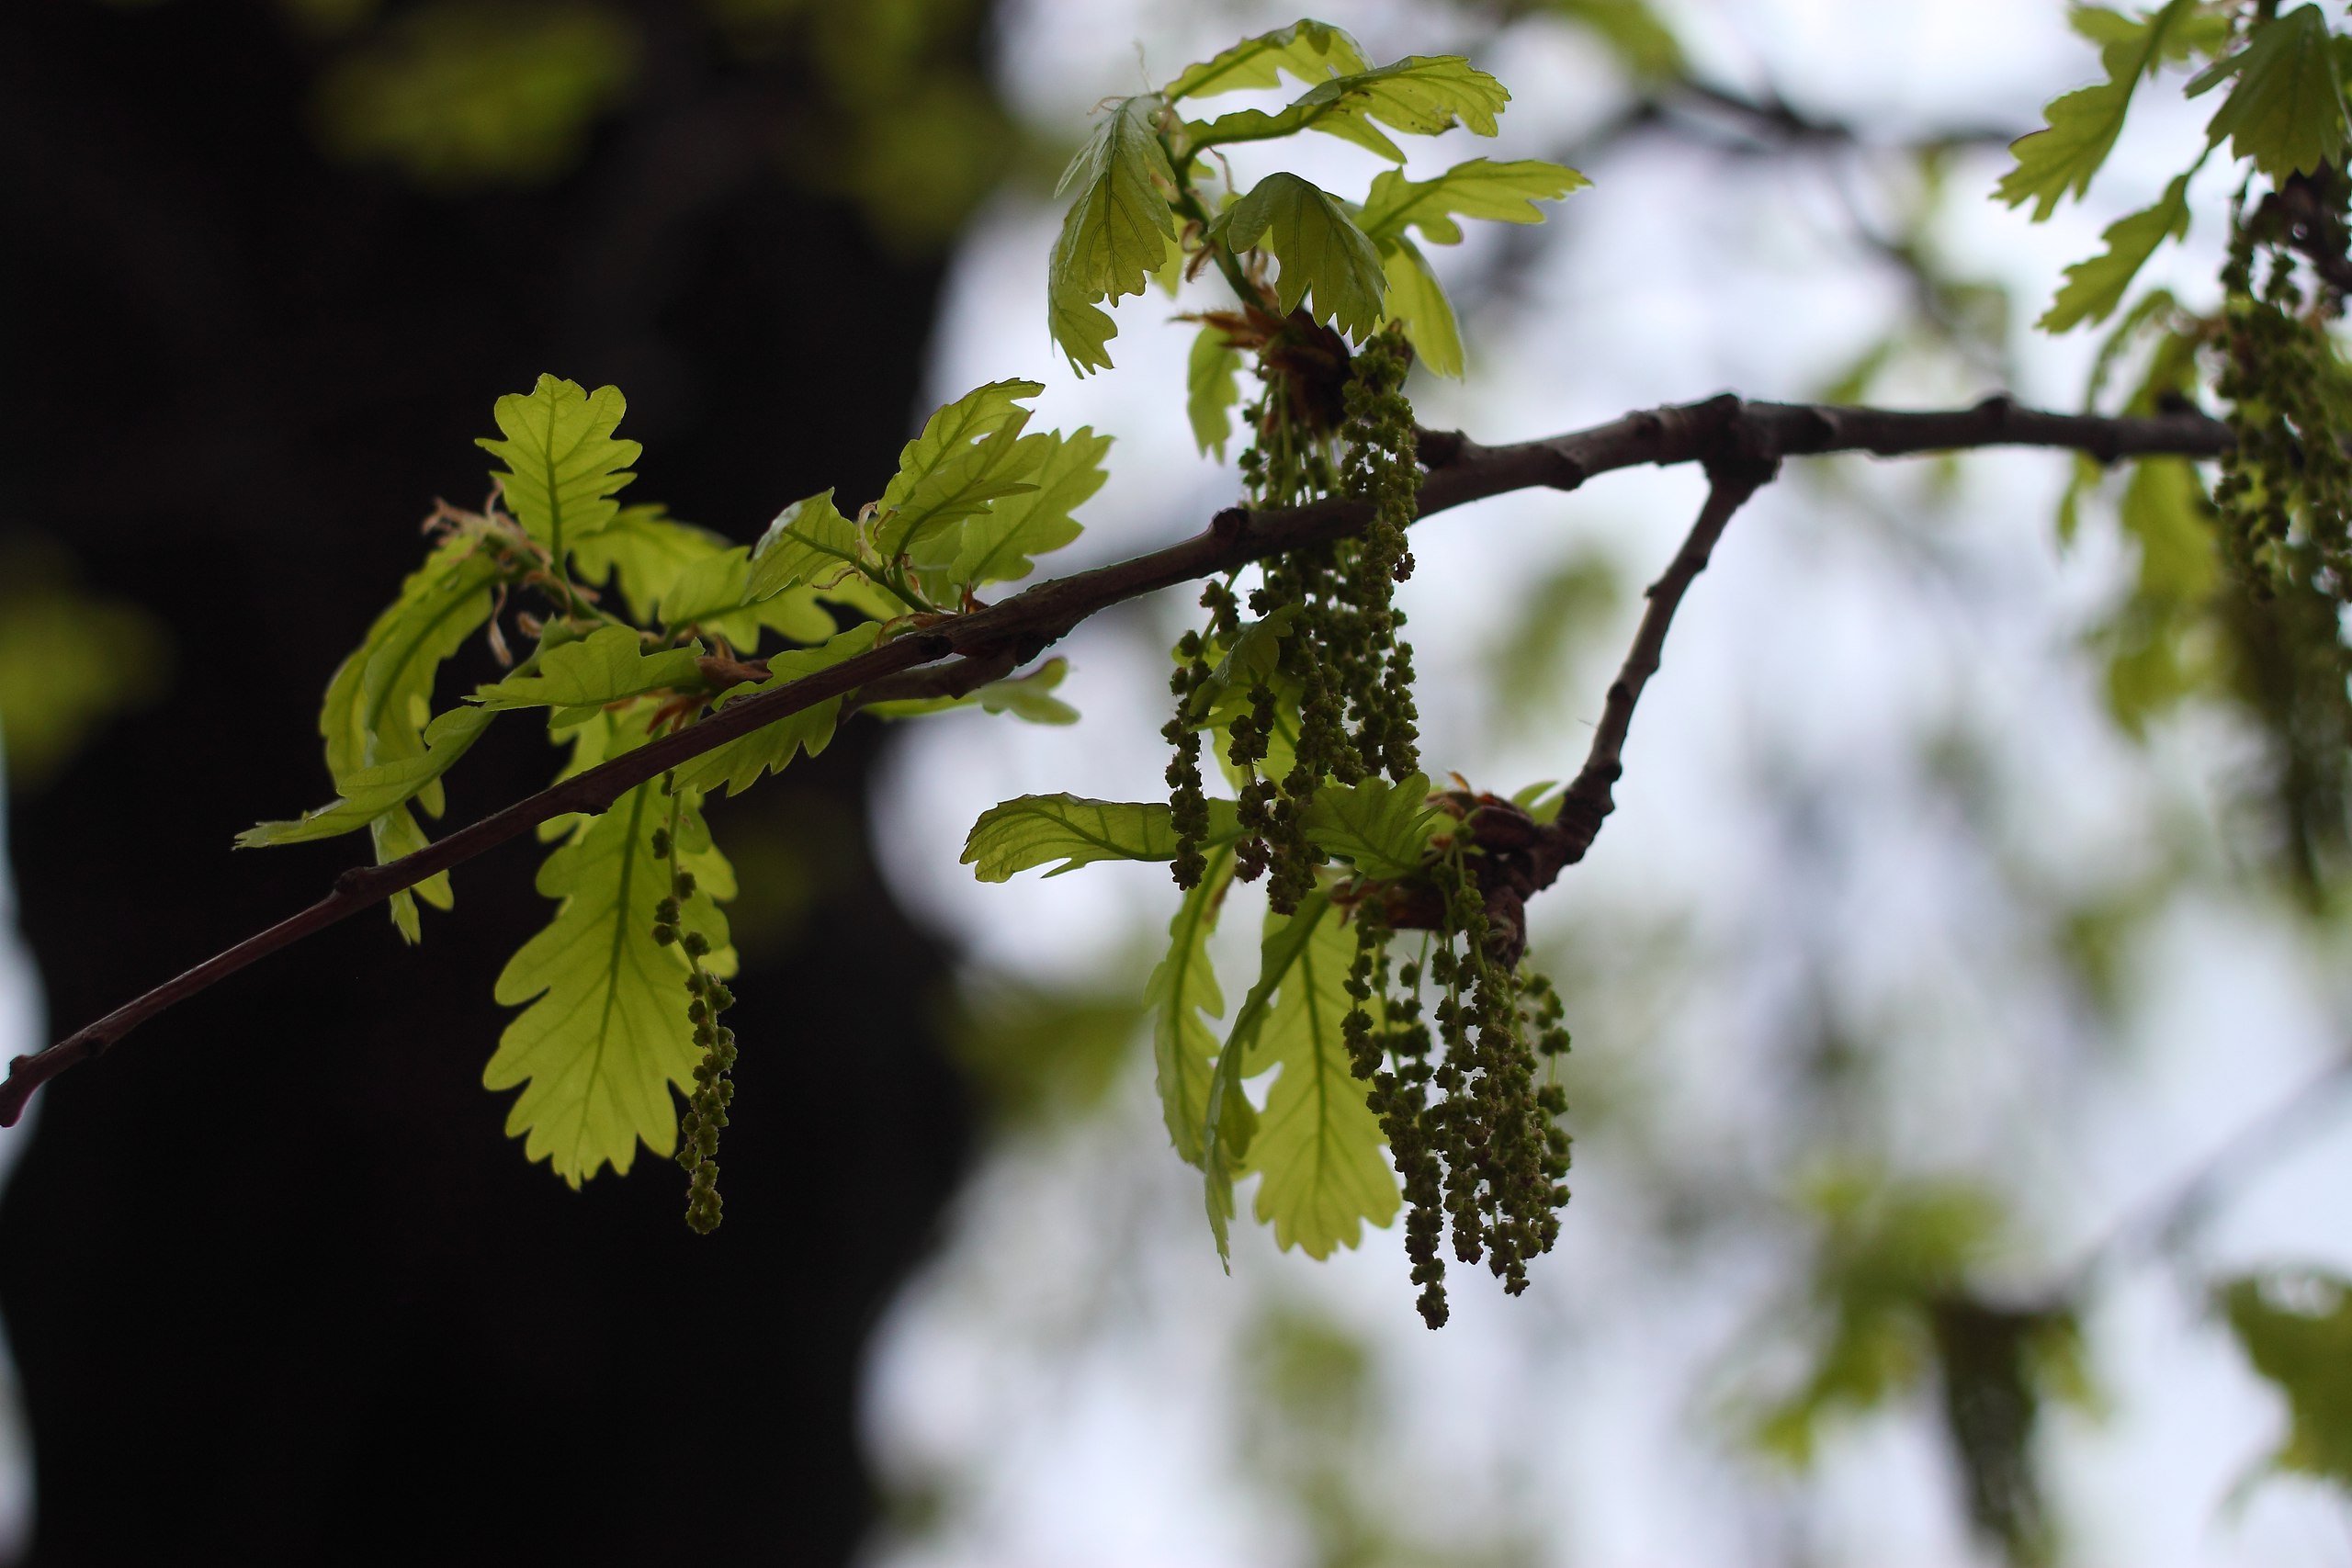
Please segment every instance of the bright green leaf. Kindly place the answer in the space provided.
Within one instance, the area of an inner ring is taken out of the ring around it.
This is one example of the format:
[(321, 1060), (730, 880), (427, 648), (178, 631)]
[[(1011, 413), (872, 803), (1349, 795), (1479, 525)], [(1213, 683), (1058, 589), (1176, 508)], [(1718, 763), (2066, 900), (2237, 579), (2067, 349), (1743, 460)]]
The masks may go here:
[(700, 685), (700, 643), (648, 654), (639, 633), (627, 627), (604, 626), (583, 638), (549, 649), (537, 659), (536, 673), (517, 675), (477, 690), (470, 700), (490, 710), (538, 706), (563, 708), (597, 706), (642, 693), (670, 687)]
[(619, 509), (612, 496), (636, 476), (626, 469), (642, 452), (639, 443), (611, 437), (627, 407), (620, 391), (611, 385), (587, 394), (578, 384), (543, 374), (530, 394), (510, 394), (498, 399), (493, 415), (505, 439), (481, 438), (476, 443), (506, 465), (505, 472), (493, 475), (503, 485), (506, 505), (528, 534), (560, 560), (566, 551), (613, 522)]
[(2169, 0), (2161, 9), (2135, 21), (2105, 11), (2097, 14), (2107, 19), (2086, 28), (2099, 42), (2108, 81), (2063, 95), (2046, 107), (2046, 127), (2010, 144), (2018, 164), (1996, 186), (1996, 197), (2013, 208), (2030, 200), (2035, 203), (2034, 221), (2045, 220), (2067, 194), (2079, 198), (2110, 152), (2122, 128), (2134, 87), (2186, 46), (2195, 11), (2194, 0)]
[[(374, 772), (426, 757), (425, 730), (437, 670), (489, 617), (500, 567), (473, 539), (460, 536), (438, 546), (422, 570), (404, 580), (398, 600), (374, 622), (359, 649), (344, 661), (330, 680), (319, 723), (328, 766), (339, 794), (376, 791), (388, 776)], [(379, 863), (423, 846), (424, 835), (411, 815), (411, 802), (436, 817), (444, 806), (440, 767), (418, 769), (417, 788), (368, 824)], [(403, 892), (391, 899), (390, 915), (408, 941), (417, 940), (417, 914), (413, 897)], [(447, 908), (449, 895), (446, 873), (419, 891), (437, 907)]]
[(1232, 91), (1277, 87), (1283, 73), (1307, 85), (1368, 69), (1369, 62), (1355, 40), (1338, 27), (1304, 18), (1285, 28), (1254, 37), (1224, 51), (1210, 61), (1189, 67), (1162, 90), (1166, 100), (1213, 96)]
[(2190, 223), (2186, 194), (2189, 175), (2185, 174), (2173, 179), (2157, 203), (2116, 221), (2103, 232), (2106, 249), (2098, 255), (2067, 266), (2066, 282), (2037, 325), (2046, 332), (2061, 333), (2085, 321), (2102, 321), (2117, 309), (2131, 283), (2158, 246), (2168, 239), (2185, 239)]
[(760, 601), (797, 584), (826, 586), (862, 570), (855, 527), (834, 505), (832, 489), (787, 505), (774, 520), (752, 549), (745, 597)]
[(1464, 373), (1464, 353), (1453, 310), (1427, 258), (1410, 240), (1397, 236), (1380, 246), (1388, 291), (1385, 306), (1387, 318), (1402, 326), (1419, 363), (1435, 374), (1457, 378)]
[[(503, 1006), (530, 1005), (508, 1025), (482, 1078), (492, 1091), (523, 1087), (507, 1118), (509, 1135), (525, 1135), (527, 1157), (544, 1159), (574, 1188), (609, 1162), (619, 1175), (630, 1169), (639, 1142), (663, 1157), (674, 1150), (676, 1124), (671, 1085), (688, 1089), (699, 1056), (685, 1013), (687, 961), (677, 946), (652, 941), (654, 906), (668, 894), (668, 864), (651, 851), (652, 831), (667, 825), (673, 802), (651, 781), (630, 791), (548, 857), (537, 880), (540, 894), (561, 901), (551, 924), (526, 943), (500, 975), (494, 996)], [(732, 882), (688, 795), (678, 805), (680, 861), (699, 884), (684, 910), (685, 924), (713, 939), (717, 950), (703, 961), (714, 973), (731, 971), (725, 919), (712, 897)]]
[(1510, 95), (1496, 79), (1457, 56), (1414, 56), (1380, 68), (1324, 81), (1276, 114), (1244, 109), (1185, 130), (1194, 147), (1274, 139), (1309, 129), (1341, 138), (1401, 165), (1406, 160), (1401, 149), (1372, 125), (1374, 120), (1408, 134), (1436, 135), (1461, 123), (1478, 135), (1494, 136)]
[(1249, 1102), (1242, 1089), (1246, 1064), (1271, 1014), (1274, 992), (1306, 951), (1317, 928), (1332, 909), (1328, 896), (1317, 891), (1302, 899), (1296, 911), (1289, 917), (1270, 916), (1261, 945), (1260, 974), (1236, 1016), (1213, 1073), (1203, 1122), (1201, 1167), (1204, 1175), (1204, 1202), (1221, 1259), (1229, 1259), (1229, 1223), (1233, 1213), (1232, 1184), (1242, 1173), (1256, 1119), (1241, 1115)]
[(1079, 373), (1110, 367), (1104, 344), (1116, 329), (1108, 316), (1091, 308), (1095, 302), (1144, 292), (1177, 230), (1163, 188), (1174, 185), (1174, 175), (1154, 124), (1162, 102), (1155, 94), (1126, 98), (1115, 106), (1068, 166), (1056, 194), (1076, 184), (1080, 187), (1053, 249), (1048, 272), (1049, 319), (1054, 335)]
[[(1215, 928), (1233, 871), (1233, 850), (1222, 845), (1207, 852), (1201, 880), (1187, 891), (1170, 927), (1170, 948), (1147, 982), (1146, 1001), (1153, 1021), (1156, 1080), (1167, 1129), (1180, 1157), (1198, 1168), (1204, 1159), (1202, 1139), (1218, 1043), (1203, 1018), (1222, 1018), (1226, 1007), (1208, 951), (1208, 938)], [(1240, 1109), (1255, 1115), (1244, 1099)]]
[(610, 524), (573, 547), (573, 566), (578, 581), (594, 589), (617, 588), (632, 618), (649, 625), (654, 618), (654, 608), (689, 568), (728, 548), (728, 541), (714, 533), (668, 518), (659, 504), (621, 507)]
[(1411, 181), (1395, 169), (1377, 173), (1357, 220), (1363, 231), (1377, 243), (1403, 236), (1408, 228), (1418, 228), (1431, 243), (1460, 243), (1463, 232), (1455, 218), (1465, 217), (1525, 224), (1541, 222), (1545, 215), (1534, 202), (1561, 198), (1591, 184), (1585, 175), (1564, 165), (1533, 159), (1499, 163), (1481, 157), (1458, 165), (1430, 180)]
[[(1177, 838), (1170, 807), (1164, 803), (1117, 803), (1058, 794), (1016, 797), (984, 811), (970, 831), (959, 863), (974, 865), (978, 880), (1001, 883), (1021, 871), (1059, 861), (1048, 877), (1102, 860), (1169, 861), (1176, 856)], [(1233, 802), (1211, 799), (1208, 844), (1225, 844), (1239, 835)]]
[(492, 715), (483, 708), (458, 707), (437, 716), (424, 733), (425, 752), (353, 772), (337, 782), (341, 798), (296, 820), (264, 822), (237, 835), (235, 842), (239, 848), (255, 848), (324, 839), (356, 830), (406, 805), (463, 757), (488, 725)]
[(1022, 437), (1031, 412), (1018, 404), (1043, 392), (1042, 383), (1009, 379), (982, 386), (933, 412), (922, 433), (902, 448), (899, 467), (877, 505), (872, 531), (876, 548), (886, 561), (914, 549), (937, 532), (981, 513), (993, 500), (1031, 491), (1053, 443), (1046, 436)]
[(2216, 145), (2228, 137), (2233, 156), (2253, 159), (2263, 175), (2276, 181), (2340, 161), (2345, 152), (2346, 113), (2333, 40), (2321, 6), (2308, 3), (2290, 13), (2256, 23), (2243, 50), (2210, 67), (2188, 84), (2188, 94), (2194, 97), (2234, 75), (2236, 83), (2208, 127), (2209, 141)]
[(1279, 310), (1285, 315), (1312, 297), (1311, 316), (1329, 320), (1359, 342), (1378, 330), (1387, 284), (1379, 252), (1335, 197), (1296, 175), (1280, 172), (1267, 176), (1216, 220), (1224, 239), (1236, 252), (1263, 244), (1282, 264), (1276, 286)]
[[(781, 773), (798, 751), (818, 756), (832, 739), (843, 698), (838, 694), (765, 726), (680, 766), (676, 773), (681, 785), (714, 795), (723, 784), (730, 795), (742, 794), (765, 772)], [(769, 679), (756, 685), (738, 688), (729, 695), (733, 701), (775, 690), (874, 648), (880, 630), (879, 623), (865, 622), (839, 633), (819, 648), (781, 651), (768, 657)]]
[(1241, 1070), (1251, 1077), (1268, 1066), (1280, 1066), (1249, 1148), (1248, 1167), (1262, 1176), (1254, 1208), (1260, 1222), (1272, 1224), (1279, 1247), (1296, 1246), (1317, 1259), (1360, 1242), (1363, 1222), (1385, 1227), (1399, 1208), (1399, 1194), (1377, 1118), (1365, 1101), (1369, 1084), (1354, 1076), (1340, 1026), (1352, 1003), (1345, 988), (1357, 947), (1353, 934), (1334, 917), (1317, 920), (1298, 960), (1280, 981), (1272, 1010)]
[(1034, 557), (1065, 547), (1083, 531), (1072, 513), (1101, 489), (1107, 477), (1102, 462), (1114, 438), (1095, 435), (1091, 427), (1066, 436), (1057, 432), (1033, 438), (1044, 443), (1042, 459), (1032, 471), (1033, 488), (998, 499), (964, 523), (960, 536), (941, 535), (941, 542), (956, 545), (945, 570), (948, 580), (957, 587), (1018, 581), (1035, 570)]
[(1375, 777), (1353, 785), (1326, 784), (1315, 791), (1300, 823), (1308, 841), (1327, 852), (1347, 859), (1360, 874), (1380, 880), (1409, 875), (1419, 869), (1432, 825), (1442, 815), (1427, 804), (1431, 784), (1427, 775), (1418, 773), (1394, 784)]

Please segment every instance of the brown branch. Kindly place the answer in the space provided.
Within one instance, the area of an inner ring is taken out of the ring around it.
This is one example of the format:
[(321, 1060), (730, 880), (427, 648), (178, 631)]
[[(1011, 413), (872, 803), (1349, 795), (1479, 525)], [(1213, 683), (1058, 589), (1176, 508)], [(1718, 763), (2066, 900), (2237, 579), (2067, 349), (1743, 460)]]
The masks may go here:
[[(0, 1125), (14, 1124), (37, 1087), (73, 1065), (99, 1054), (141, 1023), (262, 957), (564, 814), (602, 812), (624, 793), (693, 758), (820, 702), (841, 695), (960, 694), (1026, 661), (1101, 609), (1164, 588), (1234, 570), (1266, 556), (1351, 535), (1368, 518), (1363, 502), (1334, 499), (1281, 511), (1225, 510), (1200, 535), (1155, 552), (1036, 585), (993, 606), (926, 626), (805, 678), (732, 702), (701, 721), (514, 804), (405, 857), (342, 873), (327, 897), (30, 1056), (16, 1057), (0, 1092)], [(2230, 444), (2225, 426), (2194, 412), (2128, 419), (2028, 411), (1999, 396), (1967, 409), (1921, 412), (1747, 401), (1727, 394), (1702, 402), (1636, 412), (1588, 430), (1530, 442), (1486, 447), (1456, 433), (1423, 433), (1419, 455), (1429, 469), (1418, 509), (1422, 516), (1527, 487), (1572, 490), (1599, 474), (1643, 464), (1705, 463), (1724, 495), (1725, 477), (1794, 456), (1855, 451), (1885, 457), (2002, 446), (2073, 449), (2107, 462), (2143, 455), (2216, 457)], [(1589, 845), (1598, 815), (1579, 845), (1564, 812), (1564, 824), (1547, 836), (1544, 859), (1559, 856), (1534, 886), (1546, 886)], [(952, 659), (956, 661), (890, 686), (884, 681)]]
[(1732, 515), (1777, 472), (1777, 463), (1766, 457), (1709, 463), (1709, 493), (1679, 551), (1661, 577), (1645, 590), (1645, 607), (1632, 645), (1617, 677), (1608, 690), (1602, 716), (1582, 767), (1567, 789), (1551, 836), (1559, 845), (1564, 865), (1580, 859), (1614, 807), (1613, 785), (1623, 773), (1623, 750), (1636, 705), (1648, 681), (1660, 667), (1665, 642), (1673, 619), (1690, 585), (1705, 568)]

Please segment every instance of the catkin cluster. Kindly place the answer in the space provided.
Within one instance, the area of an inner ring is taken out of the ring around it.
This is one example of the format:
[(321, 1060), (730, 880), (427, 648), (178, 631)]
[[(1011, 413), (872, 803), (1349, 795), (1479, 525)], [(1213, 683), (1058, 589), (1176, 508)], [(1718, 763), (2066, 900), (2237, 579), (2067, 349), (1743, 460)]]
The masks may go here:
[(1173, 873), (1181, 886), (1197, 885), (1209, 818), (1199, 762), (1204, 728), (1217, 737), (1235, 788), (1241, 837), (1236, 847), (1236, 875), (1246, 881), (1268, 874), (1272, 907), (1288, 913), (1312, 887), (1320, 856), (1301, 829), (1306, 807), (1325, 782), (1352, 784), (1380, 772), (1399, 780), (1419, 769), (1411, 658), (1392, 592), (1413, 570), (1403, 532), (1415, 514), (1419, 480), (1411, 410), (1402, 389), (1410, 351), (1394, 331), (1376, 335), (1351, 359), (1338, 400), (1315, 394), (1295, 377), (1269, 370), (1263, 399), (1250, 410), (1258, 437), (1240, 461), (1254, 507), (1288, 507), (1340, 492), (1369, 502), (1373, 515), (1360, 536), (1288, 552), (1264, 563), (1261, 583), (1247, 597), (1253, 622), (1245, 625), (1234, 580), (1210, 582), (1201, 599), (1208, 625), (1180, 640), (1171, 686), (1177, 711), (1163, 731), (1176, 751), (1168, 773), (1178, 846)]
[(2273, 592), (2292, 576), (2317, 570), (2333, 598), (2352, 602), (2352, 458), (2344, 442), (2352, 426), (2352, 382), (2329, 337), (2329, 324), (2342, 314), (2343, 300), (2324, 286), (2307, 300), (2292, 251), (2259, 215), (2234, 227), (2231, 254), (2222, 276), (2226, 294), (2221, 326), (2223, 357), (2215, 390), (2229, 402), (2225, 417), (2234, 439), (2213, 492), (2233, 563), (2258, 592)]
[[(1407, 1247), (1423, 1319), (1434, 1329), (1448, 1318), (1442, 1240), (1450, 1226), (1454, 1258), (1466, 1264), (1485, 1260), (1512, 1295), (1525, 1291), (1528, 1260), (1549, 1250), (1559, 1234), (1558, 1210), (1568, 1199), (1569, 1138), (1558, 1121), (1566, 1109), (1555, 1062), (1570, 1046), (1558, 996), (1543, 975), (1522, 971), (1494, 952), (1482, 894), (1458, 842), (1430, 866), (1444, 912), (1419, 957), (1391, 967), (1394, 936), (1376, 892), (1356, 908), (1358, 949), (1347, 987), (1353, 1003), (1341, 1026), (1355, 1076), (1371, 1083), (1368, 1102), (1380, 1120), (1405, 1190)], [(1425, 985), (1437, 997), (1425, 1020), (1422, 997)]]
[(655, 830), (652, 840), (655, 854), (670, 863), (672, 880), (670, 894), (657, 903), (652, 935), (658, 945), (677, 944), (689, 961), (686, 1015), (703, 1056), (695, 1068), (695, 1087), (680, 1126), (676, 1158), (690, 1176), (685, 1223), (699, 1234), (707, 1235), (720, 1224), (724, 1202), (717, 1188), (719, 1170), (716, 1158), (721, 1130), (727, 1126), (735, 1087), (729, 1075), (738, 1056), (734, 1032), (718, 1021), (735, 1000), (731, 988), (702, 965), (711, 948), (704, 933), (681, 926), (682, 906), (696, 890), (694, 875), (677, 866), (675, 819), (670, 828)]

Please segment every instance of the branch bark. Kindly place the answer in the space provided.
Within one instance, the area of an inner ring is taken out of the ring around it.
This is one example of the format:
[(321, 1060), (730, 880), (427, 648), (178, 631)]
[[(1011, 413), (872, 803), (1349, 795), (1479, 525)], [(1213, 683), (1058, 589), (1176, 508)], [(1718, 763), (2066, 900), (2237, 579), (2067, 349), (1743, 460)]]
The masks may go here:
[[(263, 957), (563, 814), (601, 812), (629, 789), (731, 740), (836, 695), (958, 694), (1027, 661), (1098, 611), (1154, 591), (1230, 571), (1270, 555), (1351, 535), (1368, 519), (1363, 502), (1337, 499), (1267, 513), (1235, 507), (1219, 513), (1204, 533), (1158, 551), (1036, 585), (997, 604), (911, 631), (813, 675), (725, 705), (703, 720), (485, 817), (414, 853), (385, 863), (345, 870), (321, 901), (228, 949), (32, 1055), (16, 1057), (0, 1092), (0, 1125), (14, 1124), (39, 1085), (104, 1051), (141, 1023)], [(2131, 419), (2030, 411), (1997, 396), (1966, 409), (1923, 412), (1745, 400), (1728, 393), (1702, 402), (1638, 412), (1595, 427), (1544, 439), (1488, 447), (1456, 433), (1422, 432), (1419, 455), (1429, 471), (1419, 502), (1420, 517), (1529, 487), (1570, 491), (1602, 473), (1645, 464), (1703, 463), (1715, 483), (1691, 538), (1657, 587), (1583, 773), (1535, 863), (1533, 892), (1582, 855), (1607, 813), (1626, 726), (1680, 598), (1727, 519), (1783, 457), (1848, 452), (1893, 457), (1995, 446), (2068, 448), (2107, 462), (2140, 456), (2219, 457), (2231, 443), (2225, 425), (2194, 412)]]

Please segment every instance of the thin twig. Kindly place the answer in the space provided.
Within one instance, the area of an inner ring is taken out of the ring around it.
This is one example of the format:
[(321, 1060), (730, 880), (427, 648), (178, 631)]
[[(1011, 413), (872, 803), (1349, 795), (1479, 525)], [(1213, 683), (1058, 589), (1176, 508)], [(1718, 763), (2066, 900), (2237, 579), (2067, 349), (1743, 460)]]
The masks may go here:
[(2272, 1162), (2314, 1131), (2352, 1083), (2352, 1051), (2346, 1051), (2303, 1081), (2274, 1105), (2241, 1127), (2155, 1198), (2133, 1209), (2071, 1268), (2047, 1294), (2052, 1301), (2077, 1301), (2101, 1272), (2143, 1255), (2176, 1250), (2232, 1196), (2231, 1188), (2251, 1172)]
[[(970, 689), (1031, 659), (1100, 610), (1150, 592), (1216, 575), (1292, 548), (1333, 541), (1357, 532), (1369, 517), (1365, 502), (1337, 498), (1280, 511), (1225, 510), (1204, 533), (1164, 549), (1037, 585), (989, 608), (941, 620), (797, 681), (729, 703), (701, 721), (514, 804), (405, 857), (342, 873), (327, 897), (32, 1055), (15, 1058), (0, 1092), (0, 1126), (15, 1123), (36, 1088), (73, 1065), (100, 1054), (140, 1024), (260, 958), (561, 815), (601, 812), (627, 791), (693, 758), (810, 706), (922, 666), (960, 660), (928, 676), (922, 690), (945, 694)], [(1521, 488), (1574, 489), (1600, 473), (1644, 464), (1704, 463), (1720, 477), (1726, 465), (1770, 464), (1784, 457), (1858, 451), (1885, 457), (2004, 446), (2075, 449), (2104, 461), (2145, 455), (2218, 457), (2231, 442), (2225, 425), (2192, 412), (2125, 419), (2024, 410), (2004, 396), (1962, 410), (1915, 412), (1747, 401), (1727, 394), (1702, 402), (1639, 412), (1590, 429), (1536, 441), (1486, 447), (1456, 433), (1422, 433), (1421, 458), (1430, 470), (1419, 496), (1420, 517)]]

